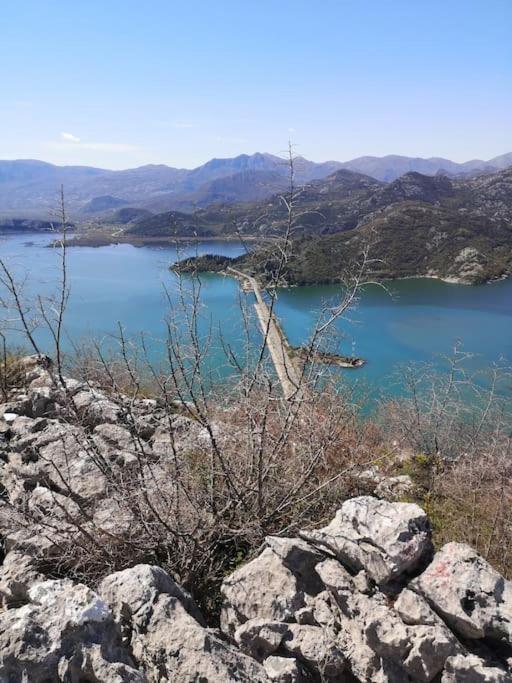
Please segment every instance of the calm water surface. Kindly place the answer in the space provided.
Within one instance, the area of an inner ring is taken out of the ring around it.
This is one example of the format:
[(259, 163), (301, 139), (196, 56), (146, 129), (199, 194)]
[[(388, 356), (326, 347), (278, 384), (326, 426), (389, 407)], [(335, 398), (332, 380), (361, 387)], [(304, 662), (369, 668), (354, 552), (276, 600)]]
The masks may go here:
[[(512, 360), (512, 280), (476, 287), (448, 284), (432, 280), (411, 279), (392, 283), (392, 297), (376, 286), (368, 289), (363, 295), (359, 307), (350, 314), (350, 319), (336, 322), (342, 338), (340, 352), (362, 356), (367, 360), (366, 367), (347, 373), (374, 391), (388, 395), (400, 393), (401, 387), (396, 375), (399, 366), (411, 361), (438, 361), (439, 354), (449, 354), (457, 342), (462, 342), (464, 350), (477, 354), (471, 365), (476, 368), (504, 359)], [(157, 248), (117, 245), (107, 247), (70, 249), (68, 262), (71, 293), (66, 321), (66, 333), (76, 341), (92, 337), (108, 340), (119, 320), (131, 337), (144, 331), (152, 340), (153, 354), (161, 353), (161, 346), (155, 341), (165, 336), (165, 319), (168, 309), (164, 293), (164, 285), (176, 297), (176, 280), (168, 265), (177, 259), (174, 247)], [(0, 254), (20, 277), (28, 276), (25, 286), (28, 295), (47, 294), (54, 290), (58, 271), (59, 252), (45, 247), (52, 240), (50, 235), (0, 235)], [(237, 282), (221, 276), (205, 275), (202, 279), (201, 318), (203, 329), (222, 330), (224, 337), (236, 349), (241, 349), (242, 328), (239, 304), (240, 294)], [(337, 286), (312, 286), (280, 291), (278, 314), (292, 343), (299, 344), (307, 340), (323, 304), (337, 300), (340, 291)], [(234, 256), (242, 252), (240, 245), (206, 241), (185, 249), (179, 256), (195, 253), (219, 253)], [(219, 345), (213, 345), (211, 355), (216, 364), (222, 363)], [(43, 344), (49, 343), (41, 332)]]

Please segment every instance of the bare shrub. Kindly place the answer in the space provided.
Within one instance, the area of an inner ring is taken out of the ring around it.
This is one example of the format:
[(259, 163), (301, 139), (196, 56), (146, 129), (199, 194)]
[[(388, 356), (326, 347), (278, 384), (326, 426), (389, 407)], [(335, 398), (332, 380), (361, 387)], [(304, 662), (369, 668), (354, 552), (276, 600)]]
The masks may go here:
[(446, 359), (446, 372), (435, 371), (431, 365), (407, 368), (406, 373), (407, 395), (382, 406), (380, 421), (387, 440), (394, 441), (402, 455), (398, 463), (400, 471), (410, 473), (416, 485), (416, 499), (428, 512), (434, 524), (435, 540), (438, 545), (454, 540), (469, 543), (508, 577), (512, 577), (512, 561), (510, 550), (512, 539), (512, 516), (510, 504), (512, 493), (512, 414), (508, 396), (511, 374), (510, 368), (503, 364), (494, 365), (485, 372), (471, 373), (471, 356), (456, 348), (452, 357)]
[(12, 348), (8, 348), (5, 335), (0, 332), (0, 399), (5, 402), (8, 400), (12, 390), (20, 385), (23, 380), (23, 374), (18, 362), (23, 352)]

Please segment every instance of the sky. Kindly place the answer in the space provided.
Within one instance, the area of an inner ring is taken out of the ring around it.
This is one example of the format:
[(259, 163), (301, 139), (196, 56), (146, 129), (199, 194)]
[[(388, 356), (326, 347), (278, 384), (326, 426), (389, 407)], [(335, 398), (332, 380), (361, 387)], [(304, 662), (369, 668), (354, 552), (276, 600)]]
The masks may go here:
[(512, 150), (512, 0), (145, 0), (3, 0), (0, 4), (0, 159), (35, 158), (58, 164), (81, 164), (117, 169), (152, 163), (191, 168), (214, 158), (257, 152), (282, 153), (291, 138), (297, 152), (312, 160), (345, 160), (364, 155), (443, 156), (459, 162), (474, 158), (488, 159)]

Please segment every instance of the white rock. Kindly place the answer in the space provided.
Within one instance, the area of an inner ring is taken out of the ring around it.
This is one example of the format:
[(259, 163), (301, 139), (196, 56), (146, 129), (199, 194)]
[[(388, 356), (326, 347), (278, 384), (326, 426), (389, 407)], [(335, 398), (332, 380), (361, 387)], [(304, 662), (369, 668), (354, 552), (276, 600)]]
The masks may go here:
[(448, 543), (436, 554), (433, 561), (423, 573), (412, 582), (410, 587), (424, 597), (438, 614), (458, 633), (468, 638), (493, 638), (505, 641), (512, 645), (512, 584), (506, 580), (469, 546), (459, 543)]
[(79, 392), (73, 396), (73, 404), (81, 419), (89, 426), (94, 427), (101, 424), (118, 422), (121, 418), (122, 412), (122, 408), (113, 401), (106, 397), (103, 393), (96, 390), (85, 390)]
[(403, 503), (392, 503), (367, 496), (363, 496), (346, 501), (328, 526), (318, 531), (304, 531), (299, 534), (302, 538), (317, 546), (332, 551), (340, 561), (352, 569), (358, 571), (362, 569), (379, 585), (383, 585), (412, 571), (428, 558), (432, 550), (430, 524), (424, 511), (415, 504)]
[(321, 581), (315, 571), (316, 564), (325, 559), (325, 555), (313, 546), (300, 539), (271, 536), (267, 536), (265, 540), (267, 545), (272, 549), (274, 553), (280, 557), (285, 567), (287, 567), (301, 583), (304, 590), (312, 594), (320, 592), (322, 589)]
[(506, 672), (502, 669), (491, 665), (487, 665), (483, 660), (474, 655), (457, 655), (447, 660), (445, 670), (442, 677), (442, 683), (510, 683), (512, 680), (512, 675)]
[(276, 621), (270, 621), (263, 619), (251, 619), (240, 626), (235, 632), (234, 639), (238, 646), (245, 652), (259, 661), (262, 661), (275, 652), (280, 646), (284, 636), (288, 631), (288, 624)]
[[(144, 683), (145, 679), (135, 668), (127, 650), (122, 647), (120, 633), (112, 618), (111, 612), (100, 597), (84, 585), (75, 585), (69, 580), (37, 582), (28, 591), (28, 603), (21, 607), (0, 611), (0, 681), (25, 681), (32, 683), (65, 680), (88, 680), (117, 681), (121, 683)], [(97, 679), (91, 678), (91, 668), (102, 675)]]
[(400, 594), (394, 604), (394, 608), (398, 613), (403, 621), (409, 625), (436, 625), (443, 624), (442, 620), (438, 617), (425, 600), (421, 596), (406, 588)]
[(370, 596), (361, 593), (357, 590), (353, 579), (337, 561), (331, 559), (323, 562), (316, 567), (324, 583), (335, 599), (339, 610), (333, 614), (338, 623), (340, 649), (350, 661), (352, 672), (362, 680), (380, 680), (389, 682), (414, 680), (426, 683), (432, 680), (442, 671), (447, 658), (460, 652), (459, 643), (450, 631), (421, 598), (405, 590), (392, 609), (386, 597), (377, 591)]
[(137, 567), (119, 572), (106, 578), (100, 586), (100, 592), (112, 607), (118, 619), (124, 622), (125, 636), (129, 639), (131, 651), (150, 682), (195, 683), (199, 681), (228, 681), (248, 683), (265, 683), (268, 679), (262, 666), (252, 658), (247, 656), (223, 640), (215, 630), (204, 628), (187, 610), (184, 605), (191, 598), (161, 569), (139, 564)]
[(128, 615), (137, 628), (144, 629), (149, 621), (154, 604), (161, 595), (168, 595), (179, 599), (187, 611), (197, 620), (202, 621), (202, 617), (198, 608), (188, 592), (187, 592), (178, 584), (160, 567), (144, 564), (140, 564), (131, 568), (114, 573), (104, 578), (98, 589), (101, 596), (107, 601), (118, 620), (122, 620), (122, 615)]
[[(107, 604), (102, 600), (86, 586), (80, 584), (74, 585), (67, 580), (51, 580), (36, 584), (29, 589), (28, 594), (31, 602), (48, 611), (55, 611), (62, 606), (68, 626), (80, 626), (90, 622), (102, 622), (112, 617)], [(66, 600), (62, 601), (64, 595)]]
[(275, 656), (269, 656), (264, 663), (264, 668), (269, 680), (278, 683), (305, 683), (307, 679), (305, 675), (302, 672), (295, 658)]
[(0, 568), (0, 600), (5, 606), (9, 606), (13, 603), (20, 602), (26, 602), (28, 598), (28, 589), (35, 583), (42, 582), (45, 578), (37, 569), (31, 557), (20, 552), (13, 551), (8, 552)]
[(225, 579), (221, 588), (223, 599), (223, 605), (221, 615), (221, 627), (224, 632), (232, 637), (239, 626), (249, 619), (260, 618), (270, 620), (287, 622), (292, 620), (295, 612), (304, 606), (304, 596), (298, 585), (296, 577), (289, 569), (285, 567), (282, 560), (268, 547), (259, 556), (236, 571)]
[(323, 681), (339, 681), (346, 667), (346, 659), (329, 631), (316, 626), (293, 624), (289, 624), (282, 641), (282, 646), (284, 650), (303, 662), (313, 673)]

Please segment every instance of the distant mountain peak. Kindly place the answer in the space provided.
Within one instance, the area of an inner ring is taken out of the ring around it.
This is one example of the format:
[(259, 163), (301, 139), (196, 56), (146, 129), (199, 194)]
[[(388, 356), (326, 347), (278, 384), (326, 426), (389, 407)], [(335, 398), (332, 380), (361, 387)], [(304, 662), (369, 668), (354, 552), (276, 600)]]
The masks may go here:
[[(60, 186), (64, 186), (69, 210), (75, 213), (89, 210), (91, 201), (99, 197), (109, 196), (130, 206), (160, 211), (192, 206), (198, 200), (203, 207), (210, 202), (224, 201), (230, 203), (259, 200), (272, 194), (280, 185), (279, 176), (286, 178), (289, 170), (285, 159), (264, 151), (227, 158), (215, 158), (194, 169), (181, 169), (161, 164), (151, 164), (127, 170), (115, 171), (83, 166), (58, 166), (34, 159), (22, 160), (0, 161), (0, 214), (5, 216), (46, 218), (55, 207)], [(452, 177), (502, 170), (512, 165), (512, 153), (506, 153), (488, 161), (473, 160), (461, 164), (439, 157), (423, 158), (398, 155), (364, 156), (345, 162), (329, 161), (317, 163), (298, 155), (295, 160), (295, 181), (299, 185), (323, 179), (337, 171), (343, 170), (362, 175), (358, 182), (367, 184), (376, 180), (390, 183), (407, 173), (419, 173), (426, 176), (446, 175)], [(356, 179), (343, 174), (337, 176), (336, 182), (355, 186)]]

